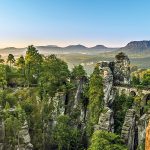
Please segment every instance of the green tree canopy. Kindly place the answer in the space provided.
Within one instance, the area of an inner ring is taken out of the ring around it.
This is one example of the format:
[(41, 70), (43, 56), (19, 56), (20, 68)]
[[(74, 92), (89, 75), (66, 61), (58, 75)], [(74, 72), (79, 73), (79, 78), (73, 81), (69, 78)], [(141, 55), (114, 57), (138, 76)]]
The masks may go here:
[(15, 63), (15, 59), (13, 54), (9, 54), (7, 59), (7, 63), (9, 63), (10, 68), (11, 66), (11, 65)]
[(89, 146), (88, 150), (127, 150), (127, 148), (122, 144), (124, 144), (123, 142), (118, 135), (115, 134), (110, 132), (97, 130), (97, 131), (94, 132), (92, 136), (90, 148)]
[(75, 66), (72, 71), (71, 73), (72, 77), (72, 78), (77, 79), (75, 78), (79, 79), (87, 75), (86, 74), (86, 73), (82, 65), (77, 65), (79, 66)]

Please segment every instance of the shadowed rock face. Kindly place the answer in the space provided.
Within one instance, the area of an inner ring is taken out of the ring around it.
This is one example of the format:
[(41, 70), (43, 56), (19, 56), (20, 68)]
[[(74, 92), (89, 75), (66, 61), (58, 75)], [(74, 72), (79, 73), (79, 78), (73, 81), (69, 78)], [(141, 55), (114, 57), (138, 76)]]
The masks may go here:
[(150, 120), (146, 129), (146, 135), (145, 146), (145, 150), (150, 150)]

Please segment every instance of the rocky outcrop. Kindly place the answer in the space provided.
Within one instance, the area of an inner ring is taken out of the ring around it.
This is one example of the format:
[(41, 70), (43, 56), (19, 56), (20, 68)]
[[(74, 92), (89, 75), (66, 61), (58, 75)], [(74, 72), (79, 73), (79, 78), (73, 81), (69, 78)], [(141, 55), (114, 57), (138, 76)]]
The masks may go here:
[(113, 110), (111, 108), (112, 105), (115, 97), (115, 94), (113, 86), (113, 75), (112, 70), (113, 66), (113, 62), (103, 61), (101, 62), (99, 62), (99, 66), (102, 73), (103, 80), (103, 84), (104, 100), (104, 107), (103, 111), (100, 115), (99, 117), (99, 121), (97, 125), (94, 126), (95, 130), (105, 130), (110, 132), (114, 132), (114, 125)]
[(145, 150), (150, 150), (150, 120), (146, 129), (146, 135), (145, 146)]
[(128, 147), (129, 150), (134, 150), (135, 146), (135, 140), (136, 136), (135, 138), (136, 132), (136, 123), (135, 110), (133, 109), (129, 109), (126, 114), (122, 129), (121, 137), (123, 138), (125, 142)]
[[(18, 144), (13, 148), (16, 150), (32, 150), (33, 148), (33, 144), (32, 146), (30, 137), (29, 132), (29, 130), (28, 132), (29, 128), (27, 122), (28, 121), (25, 121), (21, 128), (20, 132), (19, 130), (18, 139)], [(2, 115), (5, 111), (2, 110), (0, 106), (0, 150), (11, 149), (12, 149), (11, 145), (6, 145), (5, 140), (5, 127)], [(11, 108), (7, 111), (12, 115), (14, 115), (16, 111), (16, 108)]]
[(116, 54), (116, 58), (114, 62), (114, 72), (113, 70), (114, 78), (114, 84), (118, 85), (122, 84), (120, 85), (125, 84), (130, 84), (130, 61), (128, 57), (129, 56), (127, 56), (123, 53), (122, 52), (120, 53), (117, 55)]
[(54, 98), (52, 99), (53, 107), (54, 107), (53, 110), (52, 117), (54, 120), (60, 115), (64, 115), (65, 111), (65, 104), (66, 98), (66, 94), (62, 92), (63, 93), (60, 92), (58, 93), (56, 93)]
[(109, 107), (105, 107), (103, 111), (100, 115), (98, 125), (95, 125), (94, 128), (96, 130), (103, 130), (111, 132), (114, 132), (114, 125), (113, 112)]
[(106, 62), (102, 61), (104, 62), (99, 62), (100, 71), (101, 69), (102, 71), (103, 82), (104, 80), (103, 84), (104, 100), (104, 105), (107, 106), (111, 106), (114, 100), (114, 96), (113, 81), (113, 74), (111, 68), (112, 70), (111, 65), (112, 67), (112, 62), (104, 61)]
[(74, 104), (73, 108), (77, 108), (77, 107), (79, 103), (81, 98), (81, 94), (83, 91), (83, 79), (79, 79), (78, 81), (77, 79), (77, 89), (74, 100)]
[(16, 147), (18, 147), (17, 150), (32, 150), (33, 148), (33, 144), (32, 146), (31, 141), (28, 129), (29, 129), (28, 126), (27, 122), (26, 120), (20, 131), (19, 132), (19, 138), (21, 142), (19, 146)]

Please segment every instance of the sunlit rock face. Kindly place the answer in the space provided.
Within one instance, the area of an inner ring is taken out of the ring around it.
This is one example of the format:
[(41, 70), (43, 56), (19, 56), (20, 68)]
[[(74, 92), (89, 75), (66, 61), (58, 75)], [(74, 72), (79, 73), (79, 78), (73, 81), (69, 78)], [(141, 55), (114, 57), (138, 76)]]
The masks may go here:
[(103, 84), (104, 100), (104, 104), (107, 108), (107, 106), (111, 106), (114, 100), (115, 95), (114, 97), (113, 82), (113, 75), (112, 70), (113, 62), (103, 61), (101, 62), (99, 62), (99, 66), (102, 73), (103, 80)]
[(94, 126), (95, 130), (105, 130), (110, 132), (114, 132), (114, 125), (113, 110), (111, 108), (112, 105), (115, 97), (115, 94), (113, 86), (113, 75), (112, 70), (113, 66), (113, 62), (105, 61), (103, 61), (98, 63), (99, 64), (99, 68), (100, 68), (103, 79), (103, 85), (104, 101), (104, 111), (100, 114), (99, 119), (99, 121), (97, 125)]
[(28, 129), (29, 129), (28, 126), (27, 122), (26, 120), (20, 131), (19, 132), (19, 138), (20, 138), (22, 142), (19, 147), (17, 145), (18, 148), (16, 149), (21, 150), (32, 150), (33, 149), (33, 145), (31, 144), (31, 140)]
[(150, 150), (150, 120), (146, 129), (146, 133), (145, 146), (145, 150)]
[(133, 109), (129, 109), (126, 114), (124, 122), (122, 129), (122, 131), (121, 135), (122, 139), (124, 139), (125, 142), (128, 147), (129, 150), (134, 150), (135, 146), (135, 141), (136, 135), (135, 137), (136, 133), (136, 123), (135, 110)]
[(104, 110), (100, 115), (98, 124), (94, 126), (94, 129), (97, 130), (103, 130), (111, 132), (114, 132), (114, 125), (113, 112), (109, 107), (105, 107)]
[(130, 84), (130, 61), (128, 57), (129, 56), (127, 56), (123, 53), (122, 52), (120, 53), (117, 55), (116, 55), (114, 63), (114, 72), (113, 70), (114, 78), (114, 84), (118, 85), (122, 84), (120, 85), (125, 84)]

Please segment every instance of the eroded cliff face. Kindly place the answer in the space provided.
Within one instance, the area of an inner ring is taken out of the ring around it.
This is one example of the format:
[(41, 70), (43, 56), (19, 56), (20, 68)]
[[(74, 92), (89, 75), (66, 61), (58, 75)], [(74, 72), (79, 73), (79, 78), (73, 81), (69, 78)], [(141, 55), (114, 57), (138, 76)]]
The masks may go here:
[(97, 130), (103, 130), (111, 132), (114, 132), (114, 126), (113, 111), (108, 107), (104, 107), (104, 111), (100, 114), (99, 120), (97, 125), (94, 126), (94, 129)]
[[(111, 132), (114, 132), (114, 113), (113, 106), (116, 94), (116, 90), (113, 86), (120, 85), (125, 85), (130, 84), (130, 62), (129, 58), (125, 55), (123, 57), (122, 53), (121, 55), (116, 57), (115, 61), (112, 62), (104, 61), (98, 63), (101, 74), (103, 78), (103, 91), (104, 95), (103, 102), (104, 100), (103, 109), (99, 116), (98, 123), (94, 125), (94, 130), (103, 130)], [(75, 121), (73, 125), (72, 124), (73, 128), (79, 128), (82, 132), (80, 133), (84, 134), (87, 126), (88, 114), (88, 109), (86, 101), (89, 100), (83, 97), (84, 87), (88, 82), (88, 80), (83, 78), (79, 78), (81, 79), (76, 79), (75, 84), (74, 82), (75, 87), (69, 91), (65, 92), (60, 92), (56, 93), (54, 97), (49, 99), (49, 103), (53, 103), (53, 109), (51, 118), (50, 123), (46, 124), (47, 128), (53, 129), (57, 123), (57, 119), (59, 116), (66, 115), (75, 117)], [(127, 110), (123, 123), (122, 129), (121, 136), (127, 146), (129, 150), (136, 150), (138, 145), (139, 150), (144, 150), (143, 145), (145, 142), (145, 149), (150, 150), (150, 113), (143, 114), (141, 117), (139, 114), (136, 114), (136, 111), (133, 106), (132, 108)], [(25, 121), (19, 133), (20, 135), (21, 142), (18, 148), (16, 145), (16, 149), (21, 150), (32, 150), (33, 148), (30, 137), (28, 129), (28, 123)], [(5, 128), (4, 123), (2, 118), (0, 118), (0, 150), (3, 150), (4, 144), (5, 132)], [(144, 140), (146, 136), (146, 141)]]
[[(102, 73), (103, 81), (104, 102), (104, 111), (100, 114), (99, 119), (99, 121), (97, 125), (95, 125), (95, 130), (106, 130), (110, 132), (114, 132), (114, 119), (113, 117), (114, 111), (112, 108), (113, 103), (115, 98), (116, 92), (113, 85), (128, 84), (130, 83), (130, 62), (129, 58), (125, 55), (121, 53), (118, 58), (117, 56), (114, 62), (104, 61), (98, 63), (99, 66)], [(133, 139), (134, 141), (134, 136)]]
[(114, 82), (116, 85), (121, 84), (121, 85), (124, 84), (130, 84), (130, 61), (128, 57), (128, 56), (123, 53), (118, 53), (120, 54), (116, 55), (114, 63), (114, 69), (113, 73), (114, 77)]
[(20, 145), (18, 147), (17, 145), (17, 150), (32, 150), (33, 149), (33, 145), (31, 144), (31, 140), (29, 132), (29, 129), (27, 121), (26, 120), (21, 128), (21, 130), (19, 132), (19, 139), (22, 141)]
[[(106, 130), (110, 132), (114, 132), (114, 119), (113, 117), (114, 111), (112, 108), (116, 92), (114, 89), (114, 86), (123, 85), (128, 86), (126, 85), (130, 85), (130, 62), (129, 57), (122, 53), (119, 53), (113, 62), (103, 61), (98, 63), (100, 68), (101, 69), (103, 73), (104, 87), (104, 110), (107, 110), (103, 112), (102, 112), (99, 117), (99, 121), (97, 125), (95, 125), (95, 130)], [(146, 113), (141, 116), (139, 114), (136, 110), (133, 102), (131, 109), (127, 110), (123, 123), (122, 129), (121, 136), (127, 146), (129, 150), (136, 150), (137, 148), (141, 150), (144, 150), (143, 146), (145, 142), (146, 132), (146, 128), (148, 125), (148, 121), (150, 120), (150, 116), (149, 113)]]
[(99, 62), (99, 66), (102, 73), (103, 81), (103, 85), (104, 101), (104, 106), (103, 111), (101, 114), (100, 113), (99, 120), (98, 124), (94, 126), (94, 129), (97, 130), (105, 130), (110, 132), (114, 132), (114, 125), (113, 110), (111, 108), (112, 105), (114, 100), (115, 94), (115, 92), (113, 88), (113, 76), (111, 68), (110, 68), (112, 64), (112, 62), (104, 61), (106, 62), (102, 61), (104, 62)]
[(124, 123), (122, 129), (121, 137), (125, 140), (126, 145), (127, 145), (129, 150), (134, 150), (135, 148), (136, 142), (135, 144), (136, 139), (135, 141), (136, 135), (136, 119), (135, 110), (133, 109), (129, 109), (126, 114), (124, 121)]

